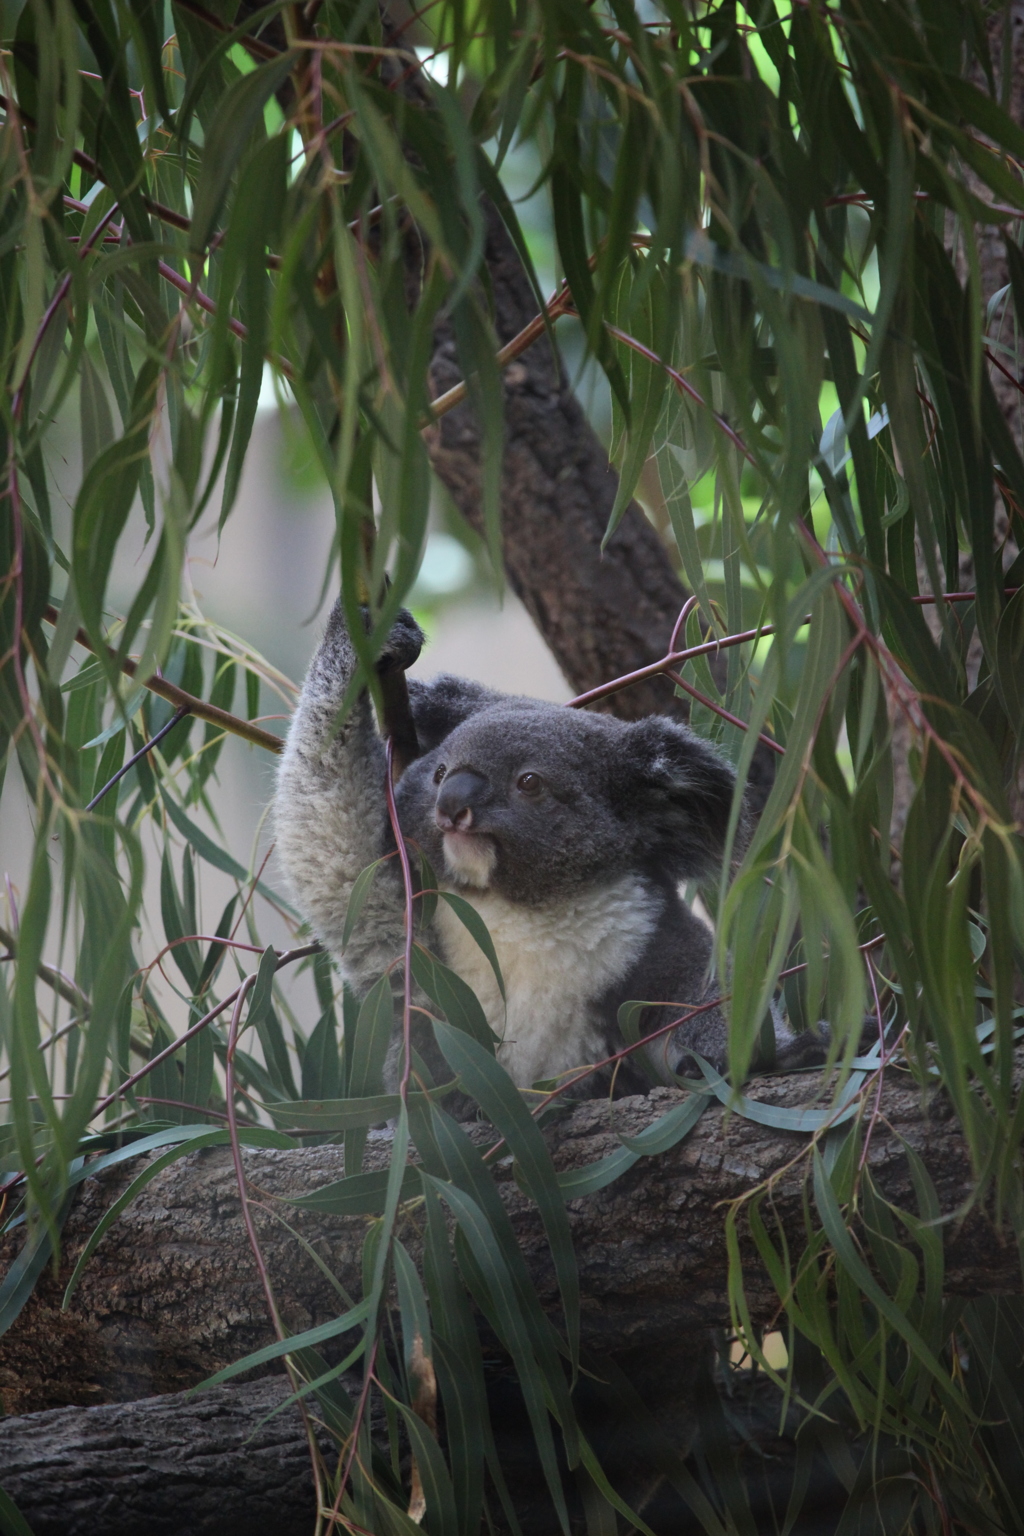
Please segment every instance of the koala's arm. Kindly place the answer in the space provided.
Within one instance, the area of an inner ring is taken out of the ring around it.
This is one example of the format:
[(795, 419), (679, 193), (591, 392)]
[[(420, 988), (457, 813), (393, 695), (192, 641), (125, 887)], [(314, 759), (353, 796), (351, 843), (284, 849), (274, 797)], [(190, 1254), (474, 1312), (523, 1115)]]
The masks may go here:
[[(339, 727), (336, 718), (357, 663), (340, 602), (333, 608), (322, 643), (311, 661), (280, 765), (275, 802), (277, 849), (300, 910), (326, 948), (339, 959), (349, 899), (358, 873), (392, 847), (385, 795), (385, 746), (377, 731), (368, 694), (364, 689)], [(358, 991), (377, 978), (403, 946), (403, 908), (400, 872), (394, 859), (377, 871), (365, 909), (345, 955), (345, 973)], [(416, 659), (424, 637), (409, 614), (400, 613), (378, 667), (403, 669)]]

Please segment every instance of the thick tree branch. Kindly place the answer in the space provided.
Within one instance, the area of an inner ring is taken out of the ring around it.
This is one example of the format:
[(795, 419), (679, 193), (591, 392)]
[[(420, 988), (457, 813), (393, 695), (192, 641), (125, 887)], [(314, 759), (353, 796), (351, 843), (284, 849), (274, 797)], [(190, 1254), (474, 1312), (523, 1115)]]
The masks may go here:
[(308, 1536), (315, 1523), (316, 1508), (307, 1441), (295, 1406), (269, 1417), (290, 1389), (286, 1376), (276, 1376), (260, 1381), (216, 1389), (196, 1396), (180, 1393), (128, 1404), (62, 1409), (0, 1420), (0, 1466), (4, 1485), (37, 1536), (179, 1536), (182, 1532), (237, 1536), (273, 1531), (276, 1536)]
[[(97, 1403), (180, 1390), (273, 1338), (260, 1285), (243, 1229), (230, 1155), (219, 1149), (190, 1155), (157, 1176), (103, 1239), (66, 1313), (59, 1308), (72, 1263), (106, 1205), (134, 1174), (131, 1165), (86, 1182), (66, 1225), (61, 1276), (45, 1274), (17, 1323), (0, 1342), (0, 1393), (7, 1413), (22, 1413), (68, 1403)], [(716, 1103), (708, 1110), (688, 1139), (663, 1156), (643, 1160), (603, 1192), (571, 1202), (569, 1209), (584, 1298), (584, 1340), (595, 1351), (626, 1351), (661, 1345), (728, 1319), (722, 1204), (790, 1163), (807, 1139), (724, 1114)], [(368, 1218), (333, 1218), (297, 1211), (276, 1197), (308, 1192), (342, 1176), (342, 1149), (323, 1146), (295, 1152), (246, 1151), (245, 1160), (259, 1236), (284, 1323), (295, 1331), (337, 1316), (337, 1295), (279, 1218), (298, 1228), (351, 1293), (359, 1292), (362, 1245)], [(914, 1085), (892, 1074), (870, 1144), (870, 1167), (885, 1195), (907, 1209), (917, 1208), (902, 1142), (917, 1151), (930, 1171), (943, 1212), (956, 1212), (973, 1187), (968, 1156), (942, 1097), (925, 1104)], [(584, 1166), (619, 1146), (615, 1133), (636, 1134), (678, 1100), (677, 1090), (655, 1089), (648, 1097), (580, 1104), (547, 1134), (559, 1168)], [(1020, 1292), (1020, 1272), (1015, 1250), (975, 1211), (962, 1228), (945, 1227), (948, 1291), (959, 1294)], [(558, 1304), (550, 1258), (538, 1219), (505, 1167), (496, 1173), (540, 1297), (557, 1318)], [(772, 1208), (798, 1252), (801, 1246), (804, 1161), (780, 1175)], [(751, 1095), (775, 1103), (802, 1104), (814, 1095), (814, 1076), (764, 1077), (749, 1088)], [(771, 1321), (778, 1300), (750, 1247), (745, 1252), (748, 1293), (755, 1319)], [(18, 1252), (20, 1233), (0, 1243), (0, 1274)], [(413, 1206), (401, 1236), (416, 1252), (419, 1215)], [(371, 1162), (383, 1166), (389, 1148), (383, 1135), (370, 1139)]]
[[(686, 594), (653, 527), (633, 504), (603, 555), (600, 546), (618, 484), (602, 445), (590, 427), (546, 339), (542, 338), (504, 371), (506, 438), (502, 499), (505, 564), (510, 583), (527, 608), (574, 689), (579, 693), (659, 658)], [(463, 404), (447, 415), (427, 435), (432, 464), (468, 522), (480, 527), (480, 435), (471, 407)], [(514, 247), (495, 212), (489, 208), (486, 255), (499, 342), (508, 342), (536, 316), (537, 304)], [(615, 699), (615, 708), (635, 718), (653, 711), (681, 712), (670, 683), (658, 678)], [(453, 336), (441, 328), (431, 369), (435, 397), (461, 381)]]

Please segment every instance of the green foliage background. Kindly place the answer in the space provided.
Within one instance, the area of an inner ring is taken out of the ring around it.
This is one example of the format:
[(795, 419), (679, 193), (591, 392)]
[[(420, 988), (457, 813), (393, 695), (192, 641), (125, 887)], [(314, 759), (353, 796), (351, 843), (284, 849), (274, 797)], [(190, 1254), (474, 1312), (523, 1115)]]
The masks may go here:
[[(858, 1057), (864, 1014), (881, 1014), (897, 1068), (945, 1087), (977, 1172), (976, 1196), (1021, 1237), (1024, 1107), (1017, 1064), (1024, 924), (1021, 806), (1024, 461), (992, 386), (993, 368), (1017, 378), (1024, 303), (1024, 131), (1009, 117), (1011, 9), (960, 0), (763, 4), (549, 0), (435, 0), (418, 20), (357, 0), (244, 7), (212, 0), (27, 0), (5, 6), (0, 145), (0, 735), (9, 806), (22, 794), (36, 840), (0, 989), (5, 1219), (27, 1227), (23, 1255), (0, 1286), (0, 1329), (11, 1324), (52, 1252), (86, 1154), (191, 1148), (229, 1135), (290, 1146), (311, 1101), (336, 1100), (319, 1133), (344, 1136), (349, 1169), (336, 1208), (380, 1214), (368, 1237), (366, 1296), (335, 1325), (393, 1395), (422, 1478), (428, 1531), (477, 1532), (484, 1498), (503, 1500), (491, 1450), (471, 1299), (490, 1315), (516, 1365), (558, 1521), (569, 1521), (554, 1441), (583, 1476), (590, 1530), (632, 1522), (573, 1421), (578, 1292), (560, 1188), (536, 1124), (480, 1039), (472, 1003), (424, 959), (417, 978), (435, 1000), (445, 1054), (510, 1146), (544, 1218), (560, 1278), (566, 1325), (557, 1339), (538, 1308), (486, 1166), (458, 1126), (418, 1094), (383, 1103), (380, 1050), (393, 1025), (389, 986), (344, 1003), (324, 958), (312, 960), (320, 1017), (297, 1018), (259, 930), (266, 902), (295, 924), (285, 901), (216, 838), (217, 760), (226, 728), (249, 737), (269, 670), (253, 649), (178, 603), (188, 535), (208, 506), (231, 517), (267, 366), (295, 404), (334, 498), (343, 600), (371, 600), (367, 668), (415, 576), (428, 524), (429, 361), (436, 319), (451, 316), (469, 397), (483, 429), (482, 513), (497, 566), (503, 398), (483, 260), (485, 196), (531, 263), (500, 169), (519, 144), (535, 145), (571, 306), (611, 390), (620, 516), (651, 460), (685, 580), (698, 598), (685, 638), (765, 630), (758, 642), (730, 648), (724, 691), (698, 655), (684, 676), (748, 730), (699, 705), (692, 719), (746, 770), (759, 730), (785, 749), (769, 801), (736, 875), (714, 892), (735, 1084), (747, 1074), (781, 970), (791, 1017), (830, 1020), (853, 1114), (839, 1137), (824, 1109), (814, 1124), (806, 1254), (778, 1253), (756, 1192), (747, 1211), (791, 1328), (788, 1384), (807, 1414), (802, 1446), (824, 1445), (851, 1497), (845, 1528), (1020, 1530), (1024, 1461), (1020, 1309), (942, 1302), (941, 1226), (925, 1168), (916, 1213), (887, 1208), (859, 1157), (882, 1047)], [(305, 1340), (286, 1345), (340, 1441), (364, 1446), (340, 1489), (324, 1471), (320, 1494), (353, 1529), (407, 1530), (409, 1490), (370, 1444), (362, 1413)], [(159, 915), (190, 1023), (224, 1012), (147, 1070), (174, 1042), (139, 948), (146, 826), (161, 846)], [(78, 392), (83, 470), (68, 540), (56, 535), (44, 449), (61, 407)], [(724, 1464), (671, 1474), (708, 1532), (751, 1528), (743, 1481)], [(234, 718), (183, 719), (91, 810), (90, 799), (173, 712), (147, 685), (156, 671)], [(107, 596), (116, 550), (138, 497), (150, 536), (125, 613), (114, 616)], [(416, 1412), (415, 1334), (435, 1350), (448, 1434), (443, 1451)], [(238, 881), (212, 938), (197, 940), (197, 888), (208, 865)], [(571, 1192), (582, 1193), (687, 1133), (707, 1084), (669, 1125)], [(391, 1176), (357, 1173), (366, 1126), (393, 1112), (397, 1126)], [(396, 1236), (396, 1213), (417, 1200), (428, 1245), (423, 1281)], [(978, 233), (1004, 239), (1010, 284), (984, 301)], [(912, 743), (906, 829), (892, 819), (907, 772), (893, 732)], [(398, 1353), (382, 1347), (392, 1280), (399, 1298)], [(229, 1054), (228, 1005), (258, 1042)], [(736, 1324), (758, 1355), (735, 1275)], [(425, 1172), (404, 1171), (411, 1136)]]

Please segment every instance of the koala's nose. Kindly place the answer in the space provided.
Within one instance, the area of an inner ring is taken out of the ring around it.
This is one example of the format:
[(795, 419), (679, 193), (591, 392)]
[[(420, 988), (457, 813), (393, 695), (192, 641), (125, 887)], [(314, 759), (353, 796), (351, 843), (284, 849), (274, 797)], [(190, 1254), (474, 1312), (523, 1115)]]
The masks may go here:
[(475, 819), (488, 790), (487, 780), (481, 775), (471, 770), (457, 770), (446, 777), (439, 790), (435, 808), (435, 821), (443, 831), (469, 832), (473, 827)]

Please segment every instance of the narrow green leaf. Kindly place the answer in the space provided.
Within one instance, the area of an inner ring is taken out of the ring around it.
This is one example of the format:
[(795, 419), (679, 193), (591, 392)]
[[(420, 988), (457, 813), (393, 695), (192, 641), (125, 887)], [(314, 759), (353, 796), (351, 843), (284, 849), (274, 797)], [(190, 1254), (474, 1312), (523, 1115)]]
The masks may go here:
[(882, 1289), (858, 1253), (844, 1221), (819, 1151), (816, 1146), (813, 1153), (815, 1202), (826, 1233), (840, 1263), (866, 1296), (904, 1341), (917, 1361), (930, 1374), (939, 1393), (958, 1412), (962, 1411), (962, 1404), (946, 1370), (925, 1343), (904, 1313)]
[(229, 1139), (227, 1132), (219, 1129), (205, 1129), (152, 1159), (145, 1168), (108, 1207), (88, 1238), (65, 1289), (61, 1310), (66, 1311), (87, 1264), (108, 1229), (144, 1188), (167, 1167), (198, 1148), (225, 1145)]
[[(383, 1212), (388, 1182), (388, 1172), (375, 1170), (364, 1173), (356, 1173), (302, 1196), (281, 1196), (289, 1203), (305, 1209), (317, 1210), (336, 1215), (379, 1215)], [(417, 1167), (409, 1167), (404, 1172), (399, 1197), (400, 1203), (413, 1199), (421, 1193), (420, 1173)]]
[(682, 1104), (677, 1104), (635, 1137), (629, 1138), (620, 1136), (621, 1146), (597, 1161), (579, 1168), (560, 1171), (556, 1176), (562, 1199), (569, 1200), (592, 1194), (609, 1185), (643, 1156), (662, 1154), (683, 1139), (693, 1128), (710, 1103), (710, 1096), (705, 1093), (691, 1093)]
[(377, 860), (360, 872), (353, 883), (348, 905), (342, 939), (342, 952), (346, 949), (367, 900), (377, 871), (383, 861)]
[(417, 944), (413, 949), (412, 968), (415, 981), (434, 1002), (450, 1023), (492, 1051), (496, 1038), (487, 1022), (483, 1009), (471, 988), (453, 971)]
[(398, 1094), (378, 1094), (365, 1097), (315, 1101), (291, 1100), (267, 1103), (263, 1106), (276, 1122), (293, 1126), (296, 1130), (313, 1130), (331, 1133), (380, 1125), (396, 1113), (400, 1102)]
[[(0, 1284), (0, 1337), (13, 1325), (32, 1292), (36, 1282), (53, 1253), (53, 1241), (50, 1227), (40, 1222), (32, 1226), (20, 1251), (10, 1265)], [(58, 1234), (63, 1226), (73, 1200), (73, 1191), (69, 1191), (55, 1217), (54, 1225)]]
[(359, 1327), (371, 1313), (370, 1299), (366, 1299), (331, 1321), (276, 1342), (249, 1354), (199, 1383), (192, 1391), (199, 1392), (220, 1384), (243, 1372), (287, 1355), (297, 1354)]
[(503, 999), (506, 997), (505, 988), (496, 951), (485, 923), (476, 909), (469, 901), (455, 893), (441, 890), (438, 894), (449, 906), (466, 928), (490, 963), (498, 987)]
[(435, 1021), (434, 1031), (444, 1056), (463, 1084), (506, 1140), (514, 1156), (520, 1182), (538, 1207), (552, 1255), (564, 1311), (571, 1360), (575, 1372), (579, 1359), (580, 1298), (578, 1273), (564, 1200), (546, 1142), (512, 1080), (489, 1051), (461, 1030)]
[(137, 488), (143, 460), (148, 456), (148, 443), (158, 375), (157, 364), (147, 360), (138, 373), (126, 434), (99, 454), (87, 471), (76, 499), (73, 518), (71, 563), (77, 598), (85, 626), (111, 679), (117, 674), (114, 665), (103, 662), (107, 653), (102, 627), (103, 605), (115, 549), (126, 522)]
[(263, 131), (263, 113), (266, 103), (286, 78), (297, 60), (297, 54), (289, 51), (236, 80), (220, 100), (215, 118), (207, 134), (199, 181), (194, 195), (191, 221), (190, 250), (199, 258), (205, 252), (235, 169), (256, 130)]
[(32, 1530), (8, 1494), (0, 1486), (0, 1529), (4, 1536), (33, 1536)]
[(861, 1107), (858, 1096), (866, 1076), (864, 1072), (851, 1073), (836, 1104), (825, 1109), (798, 1109), (761, 1103), (736, 1092), (727, 1081), (698, 1055), (698, 1064), (713, 1093), (726, 1106), (744, 1118), (779, 1129), (811, 1134), (818, 1131), (826, 1124), (832, 1127), (842, 1125), (856, 1115)]
[(543, 1471), (562, 1530), (568, 1536), (569, 1522), (544, 1395), (543, 1378), (538, 1368), (521, 1312), (519, 1299), (489, 1223), (480, 1207), (462, 1189), (424, 1174), (423, 1179), (449, 1206), (464, 1235), (491, 1295), (502, 1322), (503, 1341), (513, 1356)]
[[(209, 836), (193, 822), (161, 785), (160, 795), (170, 820), (185, 839), (208, 863), (228, 874), (243, 884), (248, 884), (251, 878), (249, 872), (229, 854), (217, 846)], [(300, 916), (287, 901), (261, 881), (255, 881), (255, 889), (274, 905), (296, 918)]]

